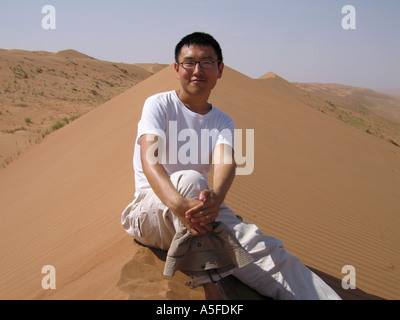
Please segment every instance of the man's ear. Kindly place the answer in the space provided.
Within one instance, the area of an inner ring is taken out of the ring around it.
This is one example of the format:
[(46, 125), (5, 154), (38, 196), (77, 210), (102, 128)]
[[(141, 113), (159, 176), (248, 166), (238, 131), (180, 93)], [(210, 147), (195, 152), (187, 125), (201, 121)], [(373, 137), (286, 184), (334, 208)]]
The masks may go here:
[(180, 78), (179, 75), (179, 64), (175, 62), (174, 64), (174, 68), (176, 73), (176, 78), (179, 79)]
[(218, 67), (219, 73), (218, 78), (219, 80), (222, 76), (224, 67), (224, 63), (222, 61)]

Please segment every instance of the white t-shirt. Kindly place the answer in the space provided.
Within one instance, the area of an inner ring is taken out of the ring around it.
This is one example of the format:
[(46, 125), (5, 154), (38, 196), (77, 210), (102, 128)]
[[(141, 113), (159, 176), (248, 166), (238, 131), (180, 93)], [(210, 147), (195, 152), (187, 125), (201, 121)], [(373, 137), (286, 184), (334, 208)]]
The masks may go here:
[(169, 175), (181, 170), (195, 170), (201, 173), (207, 180), (207, 175), (212, 166), (212, 153), (216, 144), (225, 144), (230, 145), (233, 149), (234, 123), (232, 118), (213, 106), (207, 114), (203, 115), (193, 112), (186, 107), (181, 101), (175, 91), (170, 91), (151, 96), (146, 101), (144, 105), (141, 118), (138, 124), (138, 132), (135, 145), (133, 163), (135, 174), (135, 186), (136, 190), (135, 195), (137, 197), (141, 191), (151, 189), (147, 179), (142, 169), (140, 154), (140, 146), (137, 141), (143, 134), (150, 134), (155, 135), (161, 138), (157, 144), (158, 148), (158, 156), (156, 159), (154, 149), (147, 153), (153, 161), (157, 161), (162, 164)]

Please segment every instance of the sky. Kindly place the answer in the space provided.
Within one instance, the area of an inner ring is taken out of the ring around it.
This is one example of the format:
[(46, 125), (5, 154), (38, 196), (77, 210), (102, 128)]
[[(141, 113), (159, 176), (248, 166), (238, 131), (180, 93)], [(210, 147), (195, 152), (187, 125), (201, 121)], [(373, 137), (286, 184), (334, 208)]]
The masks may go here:
[[(0, 0), (0, 49), (42, 50), (56, 52), (67, 49), (73, 49), (98, 59), (115, 62), (134, 63), (172, 63), (175, 45), (186, 35), (195, 31), (202, 31), (212, 34), (221, 45), (226, 65), (252, 78), (257, 78), (271, 71), (291, 82), (310, 82), (337, 83), (374, 89), (400, 88), (400, 0), (203, 0), (18, 0)], [(54, 20), (49, 20), (49, 11), (41, 11), (47, 5), (53, 6), (55, 11)], [(43, 28), (43, 19), (46, 25), (55, 20), (55, 29)], [(354, 11), (341, 11), (347, 5), (353, 6)], [(342, 22), (354, 28), (343, 27)]]

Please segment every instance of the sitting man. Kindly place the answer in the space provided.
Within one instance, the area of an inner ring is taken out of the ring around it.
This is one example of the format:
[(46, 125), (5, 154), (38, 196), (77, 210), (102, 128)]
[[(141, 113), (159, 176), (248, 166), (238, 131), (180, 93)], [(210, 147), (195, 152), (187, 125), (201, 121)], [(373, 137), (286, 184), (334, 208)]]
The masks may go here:
[[(126, 231), (139, 242), (150, 247), (168, 250), (178, 230), (184, 227), (195, 237), (202, 237), (213, 232), (216, 223), (222, 222), (234, 235), (240, 244), (252, 256), (252, 262), (222, 275), (232, 274), (241, 281), (261, 294), (276, 299), (341, 299), (338, 295), (321, 279), (302, 264), (299, 259), (285, 251), (280, 240), (263, 234), (258, 227), (250, 223), (245, 223), (223, 203), (235, 176), (234, 148), (233, 139), (234, 123), (230, 117), (208, 102), (209, 96), (223, 72), (224, 67), (221, 49), (217, 41), (209, 34), (195, 32), (183, 38), (176, 46), (174, 67), (180, 83), (179, 90), (156, 94), (146, 100), (138, 127), (134, 156), (135, 185), (136, 189), (135, 200), (122, 212), (122, 224)], [(182, 149), (188, 151), (187, 142), (178, 133), (184, 132), (186, 137), (191, 135), (199, 137), (206, 128), (218, 134), (206, 148), (203, 142), (197, 143), (197, 154), (190, 154), (190, 161), (183, 156)], [(193, 277), (192, 282), (193, 287), (203, 285), (207, 293), (215, 290), (212, 277), (209, 279)], [(208, 186), (208, 174), (214, 164), (212, 191)]]

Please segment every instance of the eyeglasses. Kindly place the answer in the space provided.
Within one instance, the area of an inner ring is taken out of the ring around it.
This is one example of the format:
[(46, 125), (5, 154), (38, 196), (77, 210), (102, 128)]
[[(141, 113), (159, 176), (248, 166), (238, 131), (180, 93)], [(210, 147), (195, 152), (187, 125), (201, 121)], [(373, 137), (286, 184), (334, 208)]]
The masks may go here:
[(216, 62), (220, 62), (220, 60), (203, 60), (199, 61), (185, 61), (178, 64), (183, 66), (182, 67), (186, 70), (191, 70), (195, 69), (197, 63), (200, 67), (204, 69), (210, 69), (214, 67), (214, 63)]

